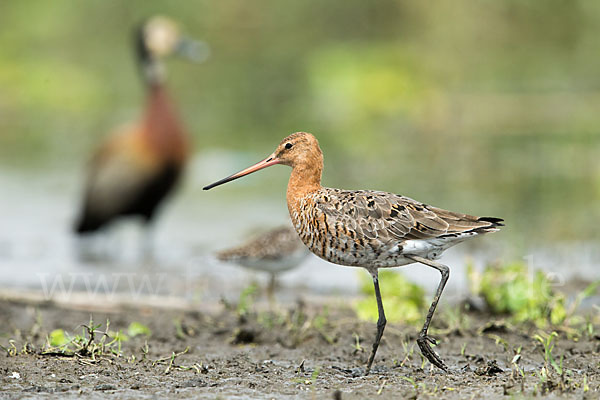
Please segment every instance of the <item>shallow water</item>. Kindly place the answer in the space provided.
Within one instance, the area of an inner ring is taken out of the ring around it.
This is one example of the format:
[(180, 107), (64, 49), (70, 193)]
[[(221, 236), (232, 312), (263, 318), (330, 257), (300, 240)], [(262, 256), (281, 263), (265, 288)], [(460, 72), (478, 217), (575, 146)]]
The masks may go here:
[[(153, 260), (144, 260), (141, 253), (145, 237), (140, 224), (134, 220), (125, 221), (90, 243), (97, 249), (109, 249), (104, 256), (94, 261), (83, 260), (78, 255), (81, 243), (69, 232), (79, 205), (80, 185), (83, 179), (80, 170), (54, 170), (43, 172), (4, 171), (0, 175), (1, 198), (0, 225), (0, 287), (39, 289), (49, 297), (59, 292), (84, 291), (91, 295), (118, 293), (134, 297), (142, 294), (157, 294), (181, 297), (196, 301), (214, 301), (220, 298), (237, 299), (241, 290), (257, 279), (261, 284), (267, 283), (267, 276), (216, 261), (212, 255), (216, 250), (239, 244), (253, 231), (289, 223), (284, 193), (286, 171), (273, 175), (253, 178), (247, 182), (206, 192), (201, 190), (202, 186), (243, 166), (248, 161), (230, 154), (219, 154), (220, 170), (207, 169), (217, 155), (211, 153), (196, 157), (181, 188), (166, 206), (152, 232), (154, 255)], [(358, 290), (360, 269), (333, 265), (311, 255), (300, 267), (281, 276), (280, 285), (291, 290), (279, 290), (279, 300), (292, 300), (303, 295), (354, 296)], [(556, 244), (542, 249), (533, 249), (526, 257), (534, 267), (554, 272), (558, 286), (575, 276), (590, 280), (600, 278), (600, 252), (595, 244)], [(451, 277), (444, 297), (446, 301), (462, 299), (468, 292), (465, 270), (466, 260), (472, 260), (480, 269), (485, 263), (503, 259), (507, 246), (506, 234), (501, 232), (449, 249), (441, 261), (451, 266)], [(409, 278), (433, 292), (440, 278), (436, 271), (418, 264), (401, 268)]]

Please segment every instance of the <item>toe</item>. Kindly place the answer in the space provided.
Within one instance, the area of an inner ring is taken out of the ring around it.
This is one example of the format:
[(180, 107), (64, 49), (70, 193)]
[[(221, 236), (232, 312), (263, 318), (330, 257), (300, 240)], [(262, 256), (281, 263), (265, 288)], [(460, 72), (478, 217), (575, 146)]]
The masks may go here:
[[(447, 367), (435, 351), (431, 347), (428, 342), (430, 343), (432, 339), (426, 336), (418, 338), (417, 342), (422, 353), (427, 360), (434, 365), (439, 368), (445, 371), (448, 371)], [(434, 341), (431, 343), (436, 343)]]

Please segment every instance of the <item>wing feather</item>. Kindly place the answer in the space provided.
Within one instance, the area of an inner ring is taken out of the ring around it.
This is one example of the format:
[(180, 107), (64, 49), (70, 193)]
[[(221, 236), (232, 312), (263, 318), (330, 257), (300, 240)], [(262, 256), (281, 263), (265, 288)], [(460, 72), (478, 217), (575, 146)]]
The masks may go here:
[(351, 191), (327, 188), (323, 188), (321, 196), (315, 200), (317, 208), (327, 216), (356, 232), (358, 236), (367, 239), (376, 239), (385, 243), (414, 239), (426, 239), (457, 234), (480, 229), (494, 229), (497, 223), (488, 219), (449, 211), (424, 204), (407, 197), (390, 193), (377, 191)]

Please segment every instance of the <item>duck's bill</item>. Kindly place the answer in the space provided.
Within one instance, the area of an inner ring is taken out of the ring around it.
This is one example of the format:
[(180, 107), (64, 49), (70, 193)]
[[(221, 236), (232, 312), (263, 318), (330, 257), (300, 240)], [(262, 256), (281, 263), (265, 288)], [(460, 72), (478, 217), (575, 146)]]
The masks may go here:
[(280, 160), (273, 156), (271, 156), (245, 169), (211, 184), (204, 187), (203, 190), (208, 190), (218, 186), (242, 177), (257, 171), (276, 164), (280, 163)]
[(196, 63), (201, 63), (205, 61), (209, 58), (211, 53), (210, 48), (207, 43), (202, 41), (196, 40), (186, 37), (181, 37), (176, 45), (175, 52), (179, 56), (189, 60)]

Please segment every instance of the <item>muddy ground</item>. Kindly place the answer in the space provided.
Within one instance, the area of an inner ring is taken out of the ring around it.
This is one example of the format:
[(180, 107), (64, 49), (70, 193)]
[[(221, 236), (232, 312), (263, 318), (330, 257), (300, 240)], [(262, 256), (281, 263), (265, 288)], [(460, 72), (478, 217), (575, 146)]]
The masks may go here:
[[(359, 321), (352, 310), (340, 302), (325, 305), (308, 301), (278, 307), (276, 312), (249, 310), (242, 310), (234, 305), (217, 304), (208, 312), (160, 307), (137, 306), (121, 307), (100, 312), (96, 304), (88, 310), (76, 310), (68, 304), (5, 299), (0, 301), (0, 398), (60, 397), (169, 398), (251, 399), (320, 398), (330, 399), (467, 398), (541, 397), (554, 398), (598, 398), (600, 391), (600, 338), (593, 327), (560, 331), (553, 353), (557, 367), (545, 363), (543, 345), (534, 336), (540, 330), (530, 326), (512, 326), (484, 313), (458, 312), (461, 307), (442, 306), (431, 331), (440, 342), (437, 350), (450, 368), (448, 374), (436, 369), (422, 359), (415, 342), (418, 327), (388, 324), (371, 374), (364, 377), (363, 372), (375, 331), (375, 324)], [(70, 354), (44, 351), (48, 334), (56, 329), (63, 329), (72, 335), (83, 332), (81, 325), (88, 323), (91, 314), (95, 322), (102, 323), (90, 348)], [(108, 318), (111, 331), (126, 330), (133, 321), (148, 325), (151, 335), (139, 335), (122, 342), (120, 351), (115, 343), (103, 349), (94, 347), (101, 339)], [(562, 377), (558, 372), (560, 356), (564, 356)]]

